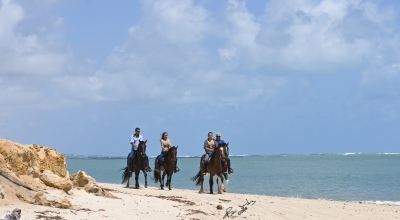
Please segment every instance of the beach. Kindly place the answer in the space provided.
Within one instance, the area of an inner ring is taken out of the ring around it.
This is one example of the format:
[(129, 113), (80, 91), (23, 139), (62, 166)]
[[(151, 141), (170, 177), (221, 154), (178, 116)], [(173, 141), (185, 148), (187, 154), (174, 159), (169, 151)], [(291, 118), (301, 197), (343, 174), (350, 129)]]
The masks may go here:
[[(118, 198), (108, 198), (96, 196), (88, 193), (83, 190), (73, 189), (67, 194), (62, 195), (71, 201), (73, 208), (69, 209), (62, 209), (24, 203), (16, 199), (0, 200), (0, 213), (4, 214), (18, 207), (22, 210), (22, 219), (149, 219), (225, 219), (261, 219), (386, 219), (400, 219), (400, 206), (393, 205), (373, 204), (363, 203), (290, 198), (263, 196), (244, 194), (225, 193), (221, 194), (199, 194), (198, 191), (174, 189), (170, 190), (161, 190), (155, 187), (144, 188), (142, 185), (140, 189), (125, 188), (126, 185), (98, 183)], [(47, 195), (60, 196), (60, 190), (49, 189), (45, 190)], [(217, 209), (218, 205), (222, 205), (222, 209)]]
[[(295, 196), (279, 196), (263, 195), (249, 189), (253, 188), (259, 191), (263, 188), (275, 188), (270, 184), (272, 175), (261, 175), (257, 172), (259, 179), (244, 176), (250, 169), (237, 170), (230, 180), (228, 192), (217, 193), (217, 183), (213, 188), (215, 194), (209, 194), (208, 176), (205, 177), (204, 186), (205, 193), (199, 194), (199, 186), (194, 186), (190, 189), (182, 189), (182, 182), (189, 182), (188, 175), (197, 169), (192, 164), (193, 170), (184, 169), (175, 175), (171, 185), (173, 190), (160, 190), (159, 185), (148, 179), (150, 186), (144, 187), (142, 175), (140, 175), (140, 189), (133, 189), (135, 179), (131, 178), (129, 188), (125, 184), (107, 183), (96, 179), (84, 171), (85, 168), (97, 176), (101, 177), (100, 173), (106, 175), (117, 175), (116, 168), (120, 164), (120, 160), (68, 160), (82, 169), (69, 172), (64, 155), (51, 148), (35, 144), (24, 145), (8, 140), (0, 139), (0, 217), (16, 208), (21, 210), (21, 219), (153, 219), (328, 219), (400, 219), (400, 206), (395, 193), (392, 201), (386, 202), (355, 200), (343, 200), (299, 198)], [(264, 161), (272, 161), (276, 157), (272, 157), (267, 160), (263, 157), (250, 157), (253, 163)], [(295, 185), (296, 181), (289, 184), (280, 184), (300, 191), (305, 187)], [(181, 165), (189, 165), (197, 160), (180, 158)], [(331, 190), (341, 185), (329, 185), (325, 183), (320, 186), (327, 190)], [(303, 174), (303, 181), (308, 177), (308, 184), (312, 184), (313, 180), (310, 176)], [(252, 193), (238, 193), (240, 187)], [(392, 161), (395, 157), (390, 156), (383, 161)], [(334, 177), (339, 181), (341, 176), (346, 176), (341, 174)], [(350, 188), (357, 188), (358, 184), (352, 184)], [(235, 164), (239, 166), (241, 160), (237, 159)], [(352, 190), (366, 195), (367, 191), (356, 191)], [(383, 194), (380, 198), (391, 198)], [(111, 167), (109, 172), (103, 167)], [(351, 190), (342, 186), (346, 192)], [(384, 184), (379, 187), (388, 189)], [(395, 192), (396, 188), (392, 188), (390, 192)], [(373, 156), (374, 161), (377, 157), (381, 161), (380, 157)], [(359, 157), (363, 161), (367, 160), (363, 157)], [(328, 159), (337, 158), (329, 156)], [(279, 164), (283, 164), (278, 158)], [(271, 171), (273, 166), (269, 165)], [(244, 158), (243, 163), (248, 159)]]

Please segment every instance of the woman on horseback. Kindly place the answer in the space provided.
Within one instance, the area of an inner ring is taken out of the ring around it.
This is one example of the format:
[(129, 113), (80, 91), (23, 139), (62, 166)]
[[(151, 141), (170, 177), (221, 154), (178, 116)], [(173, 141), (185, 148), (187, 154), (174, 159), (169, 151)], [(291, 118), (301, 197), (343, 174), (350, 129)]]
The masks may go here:
[[(160, 168), (163, 161), (164, 155), (172, 146), (171, 140), (169, 139), (168, 138), (168, 134), (167, 132), (163, 132), (161, 136), (160, 142), (161, 146), (161, 150), (162, 150), (159, 156), (157, 157), (158, 161), (157, 165), (158, 165), (155, 169), (158, 173), (160, 170)], [(179, 168), (177, 166), (177, 157), (175, 163), (176, 164), (175, 168), (174, 173), (179, 172)]]

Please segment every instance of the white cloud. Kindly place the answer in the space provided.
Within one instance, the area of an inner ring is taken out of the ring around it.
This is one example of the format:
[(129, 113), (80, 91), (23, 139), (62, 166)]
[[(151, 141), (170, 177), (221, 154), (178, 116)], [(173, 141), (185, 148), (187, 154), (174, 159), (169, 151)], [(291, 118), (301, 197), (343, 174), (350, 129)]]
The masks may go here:
[[(265, 13), (261, 16), (257, 17), (248, 10), (244, 1), (236, 0), (227, 1), (222, 11), (214, 12), (206, 8), (201, 2), (191, 1), (143, 1), (142, 18), (128, 28), (128, 39), (117, 46), (104, 63), (95, 68), (88, 62), (78, 62), (74, 57), (74, 53), (56, 39), (57, 33), (54, 28), (63, 27), (64, 19), (58, 15), (48, 22), (48, 26), (33, 28), (26, 32), (20, 24), (32, 18), (27, 14), (24, 4), (9, 0), (3, 0), (0, 9), (0, 75), (5, 76), (0, 83), (9, 85), (7, 92), (0, 93), (0, 100), (6, 100), (5, 96), (13, 91), (20, 95), (19, 103), (24, 103), (24, 98), (45, 102), (58, 99), (62, 103), (78, 103), (82, 101), (156, 101), (160, 103), (196, 103), (214, 100), (223, 105), (240, 105), (240, 103), (271, 99), (279, 95), (281, 90), (288, 86), (287, 79), (289, 73), (314, 74), (334, 73), (349, 68), (361, 71), (372, 66), (377, 70), (364, 72), (363, 85), (391, 77), (397, 79), (396, 72), (383, 66), (396, 66), (399, 61), (388, 57), (398, 57), (399, 51), (395, 50), (398, 41), (392, 35), (397, 30), (393, 27), (395, 16), (390, 8), (381, 9), (371, 2), (360, 1), (306, 0), (297, 1), (281, 0), (270, 0), (265, 5)], [(26, 81), (14, 81), (7, 77), (19, 75), (35, 84), (37, 88), (25, 85)], [(376, 74), (381, 70), (388, 71), (383, 75)], [(35, 95), (30, 98), (27, 94)]]
[[(45, 27), (33, 28), (23, 24), (34, 19), (34, 12), (28, 11), (19, 2), (11, 0), (1, 0), (0, 5), (0, 76), (2, 76), (2, 80), (0, 80), (0, 103), (7, 103), (0, 111), (0, 115), (4, 115), (15, 114), (19, 109), (46, 108), (54, 108), (57, 106), (65, 106), (65, 99), (55, 96), (59, 95), (58, 89), (53, 90), (50, 83), (51, 77), (64, 74), (70, 67), (73, 60), (73, 54), (57, 41), (57, 36), (50, 27), (46, 32)], [(37, 7), (41, 6), (53, 3), (43, 1), (35, 6)], [(55, 21), (58, 26), (62, 25), (62, 17)], [(50, 21), (48, 25), (52, 25)]]
[(18, 26), (26, 17), (24, 9), (13, 1), (9, 0), (3, 0), (0, 6), (0, 64), (3, 68), (0, 68), (0, 74), (13, 75), (22, 75), (26, 74), (31, 75), (51, 75), (60, 74), (64, 69), (71, 56), (68, 52), (60, 52), (49, 50), (46, 44), (41, 43), (36, 34), (25, 35), (17, 31)]

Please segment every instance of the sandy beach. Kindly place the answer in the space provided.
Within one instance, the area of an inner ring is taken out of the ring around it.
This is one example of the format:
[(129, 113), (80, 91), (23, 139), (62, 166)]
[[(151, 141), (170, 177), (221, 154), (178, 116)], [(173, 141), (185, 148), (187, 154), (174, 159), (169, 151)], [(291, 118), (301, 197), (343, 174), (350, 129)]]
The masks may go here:
[[(66, 169), (65, 156), (53, 149), (36, 144), (24, 145), (8, 140), (0, 139), (0, 217), (16, 208), (21, 209), (21, 219), (113, 219), (325, 219), (400, 219), (400, 206), (396, 205), (355, 202), (332, 201), (275, 197), (245, 194), (237, 194), (228, 192), (220, 194), (207, 194), (209, 176), (205, 177), (205, 193), (199, 194), (198, 190), (185, 190), (173, 188), (169, 190), (161, 190), (157, 187), (145, 188), (142, 184), (139, 189), (134, 189), (131, 177), (131, 187), (120, 184), (97, 183), (95, 179), (89, 176), (83, 171), (71, 174)], [(213, 192), (217, 192), (215, 186)]]
[[(19, 207), (22, 211), (22, 219), (140, 219), (225, 219), (261, 219), (400, 219), (400, 206), (390, 205), (382, 205), (352, 202), (316, 200), (274, 197), (254, 195), (226, 193), (220, 194), (200, 194), (196, 191), (175, 189), (170, 190), (161, 190), (154, 187), (135, 189), (116, 184), (98, 183), (119, 199), (106, 198), (87, 193), (83, 190), (73, 189), (67, 194), (59, 190), (50, 189), (45, 191), (46, 195), (56, 197), (63, 196), (72, 202), (73, 208), (69, 209), (62, 209), (24, 203), (17, 199), (6, 199), (0, 200), (0, 215)], [(217, 209), (218, 205), (222, 205), (222, 209)]]

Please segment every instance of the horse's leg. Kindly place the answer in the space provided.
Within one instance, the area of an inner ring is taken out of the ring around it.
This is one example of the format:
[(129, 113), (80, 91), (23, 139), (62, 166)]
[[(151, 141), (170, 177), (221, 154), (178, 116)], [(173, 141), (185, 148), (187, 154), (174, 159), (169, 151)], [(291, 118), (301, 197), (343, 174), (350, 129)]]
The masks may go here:
[(171, 172), (168, 176), (167, 180), (168, 184), (169, 190), (171, 190), (171, 183), (173, 172)]
[[(224, 188), (224, 185), (222, 185), (223, 191), (226, 192), (227, 192), (228, 188), (229, 180), (228, 179), (228, 175), (229, 174), (225, 173), (223, 175), (226, 180), (226, 184)], [(223, 179), (222, 182), (223, 184)]]
[(146, 189), (148, 185), (147, 182), (147, 173), (143, 170), (141, 171), (143, 172), (145, 179), (145, 187)]
[(140, 186), (138, 181), (139, 177), (140, 169), (139, 171), (135, 171), (135, 189), (139, 189)]
[(223, 193), (221, 191), (221, 175), (217, 175), (218, 190), (218, 194), (219, 194)]
[(167, 172), (166, 170), (167, 181), (166, 179), (166, 184), (165, 184), (168, 188), (169, 184), (169, 175), (170, 177), (169, 171)]
[(201, 187), (199, 193), (203, 193), (204, 192), (203, 188), (204, 176), (204, 169), (203, 171), (204, 167), (204, 163), (203, 158), (202, 156), (200, 163), (200, 179)]
[(213, 176), (215, 175), (210, 173), (209, 183), (210, 187), (210, 194), (213, 194)]
[(164, 186), (164, 180), (166, 173), (164, 170), (161, 180), (161, 189), (165, 189), (163, 188)]
[(161, 180), (161, 170), (156, 174), (158, 175), (158, 179), (160, 184), (160, 189), (163, 189), (163, 185), (161, 184), (163, 184)]
[(127, 183), (126, 188), (129, 188), (129, 181), (132, 176), (132, 172), (129, 172), (130, 177), (128, 179)]

